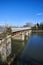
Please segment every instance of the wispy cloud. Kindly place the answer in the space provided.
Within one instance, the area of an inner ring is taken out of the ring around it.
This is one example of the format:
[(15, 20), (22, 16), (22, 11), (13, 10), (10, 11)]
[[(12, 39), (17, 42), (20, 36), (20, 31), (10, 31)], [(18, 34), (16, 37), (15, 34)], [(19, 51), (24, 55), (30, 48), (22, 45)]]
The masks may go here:
[(37, 13), (38, 16), (43, 15), (43, 13)]

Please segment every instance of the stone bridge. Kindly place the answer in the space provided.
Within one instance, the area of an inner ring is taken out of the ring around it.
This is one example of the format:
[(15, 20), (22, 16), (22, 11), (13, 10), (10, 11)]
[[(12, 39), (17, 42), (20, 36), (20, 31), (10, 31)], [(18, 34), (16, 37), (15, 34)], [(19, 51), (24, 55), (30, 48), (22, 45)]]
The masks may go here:
[(30, 35), (31, 31), (31, 27), (26, 27), (24, 28), (12, 28), (12, 36), (13, 38), (18, 40), (19, 39), (24, 40), (25, 36), (26, 34), (26, 36)]

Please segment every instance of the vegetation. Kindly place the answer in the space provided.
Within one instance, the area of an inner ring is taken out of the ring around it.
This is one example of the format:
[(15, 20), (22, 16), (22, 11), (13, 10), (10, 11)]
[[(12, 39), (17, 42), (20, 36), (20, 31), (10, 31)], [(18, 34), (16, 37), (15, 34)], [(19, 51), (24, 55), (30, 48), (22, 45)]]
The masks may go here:
[(41, 23), (39, 27), (39, 29), (43, 30), (43, 23)]
[(38, 22), (33, 28), (32, 26), (32, 30), (43, 30), (43, 23), (38, 24)]
[(4, 38), (5, 38), (5, 33), (4, 32), (0, 34), (0, 40)]
[(6, 27), (6, 31), (4, 31), (4, 32), (0, 34), (0, 39), (2, 39), (6, 37), (6, 35), (9, 35), (10, 34), (11, 36), (12, 32), (11, 27)]
[(0, 55), (0, 60), (1, 58), (1, 53)]
[(11, 34), (12, 32), (11, 27), (6, 27), (6, 34)]

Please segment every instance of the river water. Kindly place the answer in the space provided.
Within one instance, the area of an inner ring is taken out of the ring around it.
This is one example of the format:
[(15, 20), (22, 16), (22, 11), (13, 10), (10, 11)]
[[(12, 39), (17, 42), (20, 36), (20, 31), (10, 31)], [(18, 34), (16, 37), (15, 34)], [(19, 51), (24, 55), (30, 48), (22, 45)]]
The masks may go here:
[(28, 40), (27, 44), (24, 49), (20, 57), (20, 62), (24, 65), (33, 65), (31, 64), (36, 65), (43, 65), (43, 34), (33, 34), (33, 36), (32, 34)]

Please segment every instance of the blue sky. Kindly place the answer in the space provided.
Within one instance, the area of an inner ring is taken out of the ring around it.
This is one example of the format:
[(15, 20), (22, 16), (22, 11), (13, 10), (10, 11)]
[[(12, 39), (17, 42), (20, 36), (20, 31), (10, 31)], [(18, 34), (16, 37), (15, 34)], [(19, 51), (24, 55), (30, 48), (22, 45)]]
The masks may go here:
[(43, 22), (43, 0), (0, 0), (0, 24), (4, 25), (5, 24), (14, 25), (18, 25), (19, 26), (25, 24), (26, 22), (35, 23), (40, 22), (38, 23)]

